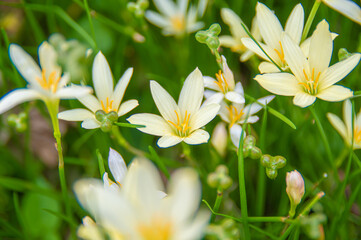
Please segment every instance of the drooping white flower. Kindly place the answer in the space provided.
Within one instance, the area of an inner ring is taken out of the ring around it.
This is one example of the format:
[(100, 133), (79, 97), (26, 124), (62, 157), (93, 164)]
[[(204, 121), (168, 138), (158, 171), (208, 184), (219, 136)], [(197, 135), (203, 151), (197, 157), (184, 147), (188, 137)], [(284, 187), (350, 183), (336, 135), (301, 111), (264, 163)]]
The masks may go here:
[(273, 73), (258, 75), (255, 78), (263, 88), (275, 94), (287, 96), (294, 96), (293, 103), (301, 107), (306, 107), (312, 104), (318, 98), (327, 101), (341, 101), (352, 96), (353, 92), (348, 88), (335, 84), (348, 75), (360, 60), (361, 54), (356, 53), (346, 59), (335, 64), (329, 67), (333, 48), (333, 42), (328, 23), (324, 20), (318, 24), (316, 29), (311, 37), (308, 58), (305, 55), (299, 46), (285, 33), (282, 39), (282, 44), (284, 49), (285, 59), (289, 66), (293, 74), (289, 73)]
[(235, 85), (234, 77), (232, 72), (229, 68), (225, 57), (222, 55), (222, 65), (223, 69), (218, 71), (220, 72), (216, 76), (217, 79), (207, 76), (203, 76), (204, 82), (204, 87), (212, 90), (206, 90), (204, 93), (207, 100), (206, 100), (205, 104), (214, 103), (220, 103), (224, 99), (236, 103), (241, 104), (245, 102), (243, 88), (241, 82), (237, 82)]
[(53, 47), (45, 41), (39, 46), (38, 51), (39, 61), (40, 67), (29, 54), (24, 51), (18, 44), (10, 44), (9, 51), (10, 58), (20, 74), (28, 83), (27, 88), (20, 88), (13, 90), (4, 96), (0, 101), (0, 114), (8, 110), (21, 103), (37, 99), (41, 99), (45, 102), (55, 101), (61, 99), (70, 99), (87, 94), (91, 93), (91, 88), (76, 85), (66, 86), (70, 80), (70, 76), (66, 73), (62, 75), (61, 67), (57, 63), (57, 55)]
[(209, 213), (198, 210), (201, 197), (201, 186), (197, 175), (194, 170), (188, 168), (176, 170), (173, 175), (168, 185), (167, 198), (159, 197), (159, 191), (164, 189), (160, 176), (154, 165), (147, 160), (138, 160), (133, 163), (137, 166), (130, 168), (125, 178), (121, 191), (111, 191), (103, 186), (101, 182), (94, 179), (86, 179), (77, 181), (74, 188), (77, 197), (80, 203), (94, 218), (97, 225), (105, 232), (121, 239), (149, 240), (158, 239), (198, 239), (202, 238), (206, 226), (209, 220)]
[[(157, 13), (151, 10), (146, 11), (145, 16), (149, 22), (163, 29), (162, 32), (165, 35), (171, 35), (180, 36), (187, 33), (191, 33), (196, 31), (203, 27), (204, 24), (201, 22), (197, 22), (197, 9), (195, 6), (191, 6), (188, 11), (188, 0), (177, 0), (177, 5), (171, 0), (153, 0), (155, 6), (159, 10), (160, 14)], [(202, 6), (204, 9), (204, 0), (199, 2)]]
[(96, 97), (90, 94), (77, 98), (81, 103), (89, 109), (89, 110), (81, 108), (64, 111), (58, 114), (58, 118), (69, 121), (82, 121), (82, 127), (88, 129), (100, 128), (102, 125), (101, 119), (97, 119), (96, 112), (101, 113), (102, 117), (114, 114), (116, 118), (122, 116), (138, 106), (138, 100), (129, 100), (122, 103), (123, 96), (133, 73), (133, 68), (128, 68), (118, 82), (114, 89), (113, 84), (113, 77), (108, 63), (103, 54), (99, 52), (94, 59), (93, 68), (93, 81)]
[[(351, 146), (352, 142), (352, 133), (353, 135), (353, 148), (356, 149), (361, 149), (361, 109), (359, 112), (356, 116), (353, 121), (354, 121), (353, 127), (352, 129), (352, 108), (351, 101), (347, 99), (348, 100), (344, 101), (343, 108), (343, 118), (344, 122), (342, 122), (342, 121), (339, 117), (332, 113), (327, 113), (327, 116), (330, 122), (342, 137), (348, 146)], [(353, 128), (353, 132), (352, 131)]]
[(220, 107), (219, 104), (213, 103), (201, 106), (204, 90), (203, 75), (197, 67), (186, 79), (179, 97), (178, 105), (165, 89), (163, 89), (156, 81), (151, 81), (150, 85), (152, 96), (159, 111), (161, 116), (145, 113), (135, 114), (126, 119), (132, 124), (144, 125), (144, 128), (137, 128), (142, 132), (157, 136), (162, 136), (157, 143), (159, 147), (166, 148), (177, 144), (183, 141), (189, 144), (199, 144), (207, 142), (209, 138), (209, 134), (205, 130), (199, 129), (212, 120), (217, 114)]
[[(254, 53), (250, 50), (245, 47), (241, 40), (242, 38), (249, 37), (245, 30), (244, 30), (242, 26), (242, 22), (246, 26), (238, 15), (234, 13), (231, 9), (223, 8), (221, 11), (221, 16), (224, 22), (228, 25), (230, 29), (231, 35), (224, 35), (219, 37), (220, 42), (222, 46), (230, 48), (234, 52), (241, 54), (240, 61), (244, 62), (248, 60)], [(261, 37), (259, 29), (257, 23), (256, 17), (254, 17), (252, 21), (252, 26), (250, 32), (257, 41), (261, 41)]]
[(350, 0), (323, 0), (323, 1), (326, 5), (342, 14), (350, 19), (355, 22), (361, 25), (361, 9), (359, 5), (354, 2)]
[[(284, 29), (273, 11), (263, 4), (258, 1), (256, 8), (256, 14), (257, 24), (265, 44), (259, 43), (263, 49), (276, 64), (284, 70), (288, 69), (287, 63), (285, 59), (284, 51), (284, 47), (281, 41), (283, 33), (286, 32), (298, 46), (300, 44), (304, 23), (304, 11), (301, 4), (296, 5), (288, 18)], [(242, 41), (245, 46), (266, 61), (259, 64), (259, 69), (261, 73), (278, 72), (280, 71), (270, 60), (251, 38), (243, 38)]]

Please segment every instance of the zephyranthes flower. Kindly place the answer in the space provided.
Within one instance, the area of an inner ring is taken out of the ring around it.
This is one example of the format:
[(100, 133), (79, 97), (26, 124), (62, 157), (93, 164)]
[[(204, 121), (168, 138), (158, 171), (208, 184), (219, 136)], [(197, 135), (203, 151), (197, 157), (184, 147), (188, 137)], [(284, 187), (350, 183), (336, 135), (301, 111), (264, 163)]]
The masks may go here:
[[(351, 146), (352, 142), (352, 133), (353, 135), (353, 148), (356, 149), (361, 149), (361, 110), (353, 120), (354, 122), (353, 127), (352, 129), (352, 108), (351, 101), (349, 100), (345, 100), (343, 106), (343, 118), (344, 122), (342, 122), (342, 121), (339, 117), (332, 113), (327, 113), (327, 116), (330, 122), (333, 126), (343, 138), (347, 145)], [(353, 128), (353, 132), (352, 131)]]
[(285, 33), (282, 40), (282, 44), (284, 49), (285, 59), (289, 66), (293, 74), (287, 73), (273, 73), (258, 75), (255, 78), (263, 88), (275, 94), (287, 96), (295, 96), (293, 100), (294, 104), (302, 107), (306, 107), (310, 105), (318, 98), (327, 101), (341, 101), (352, 96), (353, 92), (348, 88), (334, 84), (343, 79), (359, 62), (361, 54), (356, 53), (344, 60), (329, 67), (331, 57), (333, 48), (333, 43), (328, 23), (324, 20), (318, 24), (316, 29), (311, 37), (308, 59), (299, 46)]
[(94, 59), (93, 70), (93, 81), (96, 97), (90, 94), (77, 98), (81, 103), (89, 109), (74, 109), (62, 112), (58, 114), (59, 119), (70, 121), (82, 121), (82, 128), (91, 129), (102, 127), (105, 131), (110, 130), (111, 124), (121, 116), (127, 113), (138, 106), (138, 101), (133, 99), (121, 103), (126, 89), (130, 81), (133, 72), (133, 68), (128, 68), (118, 82), (114, 89), (113, 84), (113, 77), (108, 63), (103, 54), (99, 52)]
[[(129, 239), (142, 240), (165, 239), (179, 239), (183, 240), (194, 239), (201, 239), (204, 233), (205, 228), (209, 220), (209, 215), (208, 211), (198, 211), (201, 195), (201, 185), (195, 170), (188, 168), (180, 169), (174, 172), (168, 185), (167, 197), (161, 197), (158, 192), (164, 190), (163, 183), (157, 170), (151, 162), (143, 159), (134, 161), (135, 167), (131, 166), (124, 179), (121, 191), (112, 191), (104, 187), (100, 180), (90, 179), (79, 180), (74, 187), (76, 195), (81, 205), (94, 217), (96, 225), (99, 227), (113, 239)], [(88, 220), (85, 226), (81, 226), (79, 233), (85, 234), (88, 237), (84, 228), (92, 226), (94, 230), (94, 222)]]
[[(245, 30), (243, 29), (242, 24), (243, 22), (240, 17), (231, 10), (232, 9), (224, 8), (221, 11), (221, 16), (223, 20), (230, 28), (231, 36), (227, 35), (220, 36), (219, 39), (222, 46), (230, 48), (234, 52), (241, 54), (240, 61), (244, 62), (248, 60), (254, 53), (250, 50), (245, 47), (241, 40), (242, 38), (249, 37)], [(250, 32), (257, 41), (261, 41), (261, 37), (259, 29), (257, 23), (255, 16), (252, 21), (252, 26)]]
[(119, 191), (121, 186), (122, 186), (124, 179), (128, 171), (126, 164), (123, 158), (118, 152), (111, 148), (109, 149), (108, 164), (108, 165), (113, 177), (116, 182), (113, 182), (110, 178), (109, 180), (108, 174), (106, 171), (103, 176), (104, 187), (107, 188), (117, 191)]
[(361, 9), (359, 5), (354, 2), (350, 0), (323, 0), (323, 2), (331, 8), (339, 12), (353, 21), (361, 25)]
[(219, 104), (213, 103), (201, 107), (204, 89), (203, 78), (202, 74), (197, 67), (186, 79), (182, 88), (177, 105), (173, 98), (155, 81), (151, 81), (150, 85), (152, 96), (159, 111), (162, 116), (145, 113), (133, 115), (127, 119), (130, 123), (135, 124), (144, 125), (144, 128), (137, 128), (142, 132), (158, 136), (163, 136), (157, 141), (158, 146), (163, 148), (175, 145), (183, 141), (189, 144), (199, 144), (207, 142), (209, 138), (209, 134), (205, 130), (199, 129), (212, 120), (216, 115), (220, 107)]
[(163, 35), (173, 35), (180, 36), (186, 33), (191, 33), (196, 31), (203, 27), (204, 24), (201, 22), (197, 22), (197, 8), (192, 5), (187, 13), (188, 4), (188, 0), (177, 0), (177, 5), (171, 0), (153, 0), (154, 4), (161, 14), (161, 15), (155, 12), (150, 10), (146, 11), (145, 16), (149, 22), (163, 29)]
[[(288, 18), (284, 29), (275, 14), (268, 7), (263, 4), (258, 2), (256, 8), (256, 18), (260, 33), (265, 43), (259, 43), (263, 49), (271, 58), (276, 64), (284, 70), (288, 68), (284, 53), (284, 47), (281, 42), (282, 34), (286, 31), (289, 35), (298, 46), (300, 42), (303, 30), (304, 20), (304, 11), (301, 4), (296, 5)], [(275, 72), (279, 72), (279, 70), (263, 52), (251, 38), (243, 38), (242, 41), (245, 46), (265, 60), (267, 62), (262, 62), (259, 66), (260, 73)]]
[(0, 114), (23, 102), (30, 101), (36, 99), (40, 99), (46, 102), (58, 101), (60, 99), (71, 99), (91, 92), (91, 88), (74, 85), (70, 86), (65, 86), (69, 83), (70, 79), (68, 74), (61, 75), (62, 73), (61, 67), (57, 63), (57, 54), (51, 45), (44, 41), (38, 48), (39, 61), (41, 68), (36, 63), (29, 54), (24, 51), (18, 44), (11, 44), (9, 48), (9, 52), (11, 60), (21, 75), (28, 83), (27, 87), (13, 90), (3, 97), (0, 101)]

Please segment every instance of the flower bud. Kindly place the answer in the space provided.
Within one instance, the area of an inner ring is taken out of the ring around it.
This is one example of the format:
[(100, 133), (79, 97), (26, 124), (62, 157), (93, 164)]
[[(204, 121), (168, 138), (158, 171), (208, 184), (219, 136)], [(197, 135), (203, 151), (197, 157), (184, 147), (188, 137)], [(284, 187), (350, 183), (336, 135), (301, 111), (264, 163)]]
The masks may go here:
[(14, 128), (15, 128), (16, 131), (20, 133), (20, 132), (24, 132), (27, 128), (27, 115), (25, 112), (21, 112), (21, 113), (17, 115), (18, 114), (10, 114), (7, 119), (8, 125)]
[(96, 120), (99, 120), (97, 121), (102, 122), (104, 119), (106, 114), (103, 110), (99, 110), (95, 112), (95, 116)]
[(221, 122), (217, 124), (213, 131), (211, 139), (211, 143), (220, 156), (224, 157), (226, 153), (227, 141), (228, 133), (227, 135), (226, 125), (222, 122)]
[(208, 47), (212, 50), (218, 49), (220, 45), (220, 42), (218, 36), (220, 34), (221, 30), (221, 28), (219, 24), (217, 23), (215, 23), (211, 25), (209, 29), (202, 31), (198, 31), (195, 36), (195, 37), (198, 42), (207, 44)]
[(297, 206), (300, 203), (305, 191), (304, 182), (302, 175), (296, 170), (295, 170), (291, 172), (287, 172), (286, 179), (286, 191), (289, 197), (291, 202), (293, 201)]
[(284, 167), (286, 164), (286, 160), (285, 158), (281, 156), (277, 156), (273, 157), (267, 154), (264, 154), (260, 159), (261, 165), (265, 167), (267, 176), (271, 179), (275, 179), (276, 178), (278, 174), (277, 170)]
[(232, 184), (233, 181), (232, 180), (228, 175), (228, 168), (224, 165), (220, 165), (216, 168), (215, 172), (210, 173), (207, 178), (207, 182), (210, 187), (220, 189), (220, 191), (222, 191), (229, 188)]

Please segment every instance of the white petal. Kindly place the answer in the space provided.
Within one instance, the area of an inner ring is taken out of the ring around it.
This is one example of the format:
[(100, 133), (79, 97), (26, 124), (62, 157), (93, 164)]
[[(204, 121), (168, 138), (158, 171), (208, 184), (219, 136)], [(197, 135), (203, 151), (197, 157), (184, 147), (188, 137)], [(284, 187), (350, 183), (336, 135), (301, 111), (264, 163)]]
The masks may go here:
[(178, 107), (176, 103), (169, 93), (155, 81), (151, 80), (153, 81), (150, 81), (150, 87), (152, 96), (157, 107), (160, 113), (163, 117), (164, 119), (169, 120), (173, 122), (177, 122), (175, 111), (179, 112), (178, 111)]
[(45, 70), (45, 75), (47, 79), (52, 72), (55, 72), (55, 79), (59, 78), (61, 73), (61, 69), (57, 62), (57, 54), (53, 46), (44, 41), (38, 48), (39, 62), (41, 66), (42, 70)]
[[(230, 135), (233, 145), (237, 147), (238, 149), (240, 142), (240, 141), (243, 130), (241, 126), (237, 124), (234, 124), (230, 129)], [(246, 132), (244, 132), (243, 135), (243, 140), (246, 136)]]
[(262, 87), (266, 89), (266, 90), (278, 95), (291, 96), (293, 96), (301, 90), (301, 86), (293, 75), (288, 73), (270, 73), (268, 74), (256, 75), (255, 79)]
[(132, 110), (139, 105), (138, 101), (136, 100), (129, 100), (124, 102), (120, 105), (118, 113), (119, 118), (121, 116), (122, 116), (126, 114)]
[(222, 55), (222, 64), (224, 77), (227, 84), (230, 90), (234, 90), (235, 84), (234, 77), (233, 73), (228, 66), (226, 58)]
[(188, 227), (184, 229), (183, 228), (181, 233), (179, 233), (179, 239), (202, 239), (208, 225), (209, 225), (210, 213), (209, 211), (204, 210), (200, 209), (202, 210), (199, 210), (195, 217), (191, 218), (194, 220), (187, 226)]
[(139, 131), (149, 134), (157, 136), (162, 136), (171, 134), (173, 132), (168, 122), (165, 121), (164, 118), (154, 114), (143, 113), (139, 114), (135, 114), (126, 119), (126, 120), (132, 124), (140, 125), (144, 125), (146, 127), (142, 128), (138, 128)]
[(359, 62), (361, 57), (361, 53), (356, 53), (344, 60), (335, 64), (330, 67), (320, 75), (319, 82), (319, 88), (320, 90), (328, 87), (336, 83), (344, 78), (356, 67)]
[(123, 158), (118, 152), (111, 148), (109, 150), (108, 164), (109, 162), (109, 168), (114, 178), (117, 182), (117, 183), (122, 184), (123, 182), (123, 180), (127, 173), (127, 167)]
[(294, 104), (303, 108), (307, 107), (314, 103), (316, 99), (316, 97), (312, 95), (310, 95), (304, 92), (298, 92), (293, 99), (293, 102)]
[(133, 73), (133, 68), (128, 68), (118, 82), (114, 90), (113, 96), (112, 98), (113, 102), (114, 100), (113, 105), (114, 103), (113, 107), (114, 109), (118, 109), (120, 104), (122, 100), (126, 89), (129, 83)]
[(348, 141), (347, 136), (347, 132), (345, 124), (342, 121), (339, 117), (334, 114), (330, 113), (327, 113), (327, 117), (330, 122), (332, 125), (347, 143)]
[(114, 183), (110, 178), (109, 180), (108, 174), (106, 171), (103, 175), (103, 178), (104, 188), (115, 192), (120, 191), (120, 189), (118, 185), (119, 184)]
[(236, 46), (241, 43), (236, 40), (236, 39), (231, 36), (225, 35), (219, 37), (219, 39), (222, 47), (223, 46), (229, 48), (231, 48)]
[(191, 145), (195, 145), (204, 143), (208, 142), (208, 140), (210, 136), (208, 132), (204, 130), (200, 129), (199, 129), (195, 131), (190, 135), (184, 139), (184, 142)]
[(353, 96), (353, 92), (351, 89), (338, 85), (333, 85), (323, 90), (317, 94), (317, 97), (323, 100), (328, 101), (335, 102), (344, 100)]
[(258, 121), (259, 119), (259, 117), (257, 116), (248, 116), (248, 118), (245, 117), (248, 115), (244, 115), (243, 119), (242, 117), (241, 120), (237, 123), (239, 124), (250, 123), (254, 123)]
[(176, 10), (177, 8), (173, 1), (169, 0), (155, 0), (153, 1), (156, 7), (159, 11), (162, 14), (170, 17), (175, 15), (177, 10)]
[(83, 96), (91, 93), (92, 91), (93, 90), (89, 87), (85, 86), (71, 85), (72, 86), (62, 88), (60, 89), (56, 92), (56, 96), (61, 99), (71, 99)]
[(169, 26), (171, 24), (168, 19), (167, 19), (155, 12), (150, 10), (147, 10), (145, 14), (146, 19), (154, 25), (158, 26), (159, 28), (163, 28)]
[(239, 16), (232, 11), (232, 10), (227, 8), (223, 8), (222, 10), (221, 8), (221, 16), (223, 21), (230, 27), (230, 31), (232, 34), (234, 36), (239, 39), (243, 38), (241, 37), (246, 37), (248, 36), (246, 32), (244, 30), (241, 24), (243, 23), (245, 25)]
[(311, 37), (310, 44), (309, 54), (309, 58), (310, 70), (315, 69), (315, 73), (321, 72), (322, 73), (329, 65), (331, 58), (333, 47), (333, 43), (330, 31), (329, 30), (329, 25), (324, 19), (317, 25), (316, 29)]
[(264, 61), (259, 64), (258, 68), (261, 74), (266, 73), (276, 73), (281, 71), (273, 64), (274, 63)]
[(41, 71), (39, 67), (30, 55), (22, 49), (19, 45), (15, 44), (10, 44), (9, 51), (9, 53), (11, 60), (19, 72), (25, 80), (29, 83), (33, 85), (40, 86), (37, 80), (36, 81), (37, 78), (42, 79)]
[(29, 101), (36, 99), (40, 99), (42, 96), (36, 91), (32, 89), (22, 88), (24, 89), (16, 89), (8, 93), (0, 99), (0, 114), (1, 114), (21, 103)]
[[(249, 115), (250, 116), (256, 113), (262, 109), (263, 107), (262, 105), (267, 105), (268, 104), (273, 100), (275, 96), (273, 95), (268, 96), (264, 97), (256, 100), (258, 101), (246, 106), (243, 111), (244, 113)], [(263, 104), (261, 105), (259, 104)]]
[(178, 9), (177, 9), (180, 14), (185, 15), (186, 15), (186, 13), (188, 5), (188, 0), (177, 0), (177, 5)]
[(204, 106), (191, 117), (190, 122), (191, 127), (191, 131), (202, 127), (211, 121), (217, 114), (220, 108), (220, 105), (215, 103), (213, 103)]
[(304, 22), (304, 10), (301, 4), (300, 3), (295, 6), (286, 22), (285, 29), (285, 33), (286, 31), (293, 40), (294, 40), (297, 45), (300, 43), (303, 30)]
[(204, 87), (203, 78), (202, 74), (198, 68), (196, 68), (186, 79), (182, 88), (179, 98), (178, 105), (182, 114), (186, 111), (191, 115), (195, 113), (200, 107), (203, 97)]
[(86, 119), (90, 118), (94, 118), (94, 113), (86, 109), (81, 109), (77, 108), (79, 109), (73, 109), (61, 112), (58, 114), (58, 118), (63, 120), (70, 121), (83, 121)]
[(241, 82), (237, 82), (235, 86), (234, 92), (235, 91), (237, 93), (242, 94), (240, 95), (244, 96), (244, 90)]
[(222, 102), (220, 103), (221, 107), (219, 111), (219, 114), (223, 121), (228, 122), (226, 123), (230, 123), (230, 116), (229, 116), (230, 114), (228, 109), (228, 105), (226, 103)]
[(102, 108), (102, 107), (98, 99), (94, 96), (90, 94), (86, 94), (86, 95), (79, 97), (78, 98), (79, 101), (86, 107), (95, 113), (97, 110), (101, 110)]
[[(208, 94), (206, 96), (206, 100), (204, 101), (202, 106), (203, 106), (214, 103), (218, 103), (218, 104), (223, 100), (224, 96), (224, 94), (219, 92), (214, 93), (214, 92), (212, 92), (213, 94), (212, 95)], [(208, 92), (209, 92), (211, 91), (207, 91)], [(205, 90), (205, 94), (206, 92)]]
[(90, 118), (92, 119), (86, 119), (82, 122), (81, 127), (87, 129), (93, 129), (98, 128), (102, 125), (94, 118)]
[(228, 92), (225, 94), (225, 98), (230, 101), (236, 103), (240, 104), (245, 103), (245, 99), (244, 99), (243, 95), (240, 94), (234, 91), (230, 91), (232, 92)]
[(353, 21), (361, 25), (361, 10), (360, 6), (356, 4), (356, 3), (350, 0), (323, 0), (324, 3), (335, 10), (339, 12), (345, 16), (349, 18)]
[(96, 95), (99, 100), (104, 102), (105, 104), (107, 96), (109, 98), (112, 96), (113, 92), (113, 79), (111, 71), (108, 63), (104, 55), (99, 51), (94, 60), (92, 72), (93, 82)]
[(226, 128), (226, 124), (223, 122), (219, 122), (214, 129), (212, 133), (211, 140), (212, 145), (221, 156), (224, 157), (226, 153), (227, 143), (228, 134)]
[[(265, 60), (270, 62), (270, 60), (258, 45), (250, 38), (242, 38), (241, 40), (244, 45), (250, 50), (252, 51), (260, 57), (264, 59)], [(280, 61), (280, 58), (272, 48), (262, 43), (258, 42), (259, 44), (267, 54), (271, 57), (273, 61)]]
[(59, 89), (65, 87), (70, 81), (70, 73), (66, 72), (61, 76), (61, 80), (60, 78), (57, 88)]
[(245, 62), (249, 60), (254, 54), (252, 51), (248, 50), (246, 51), (240, 56), (240, 60), (241, 62)]
[(207, 76), (203, 76), (204, 86), (206, 88), (207, 88), (217, 91), (221, 91), (221, 90), (217, 83), (215, 82), (217, 82), (214, 78)]
[(175, 145), (176, 145), (182, 141), (182, 138), (179, 137), (174, 135), (164, 135), (166, 136), (162, 136), (157, 142), (157, 145), (161, 148), (166, 148), (171, 147)]
[(256, 8), (256, 13), (258, 25), (262, 37), (266, 43), (268, 45), (273, 49), (278, 49), (279, 47), (279, 43), (281, 39), (281, 35), (283, 31), (283, 29), (278, 19), (275, 15), (268, 7), (263, 4), (259, 2), (258, 1)]

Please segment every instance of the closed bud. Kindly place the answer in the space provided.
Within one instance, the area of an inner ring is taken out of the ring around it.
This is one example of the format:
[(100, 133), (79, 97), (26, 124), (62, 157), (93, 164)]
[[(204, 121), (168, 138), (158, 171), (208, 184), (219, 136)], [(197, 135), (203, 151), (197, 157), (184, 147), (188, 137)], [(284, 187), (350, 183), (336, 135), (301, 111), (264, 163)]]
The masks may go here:
[(207, 182), (210, 187), (220, 189), (218, 190), (222, 191), (229, 188), (232, 184), (233, 183), (232, 179), (228, 176), (228, 168), (224, 165), (220, 165), (216, 168), (215, 172), (210, 173), (207, 178)]
[(287, 172), (286, 179), (286, 191), (291, 201), (292, 201), (297, 205), (300, 203), (305, 191), (304, 182), (302, 175), (296, 170), (295, 170), (291, 172)]
[(281, 156), (277, 156), (273, 157), (267, 154), (264, 154), (260, 159), (261, 165), (265, 167), (267, 176), (271, 179), (275, 179), (276, 178), (278, 174), (277, 170), (284, 167), (286, 164), (286, 160), (285, 158)]
[(24, 132), (27, 128), (27, 115), (25, 112), (21, 112), (21, 113), (17, 115), (18, 114), (10, 114), (7, 119), (9, 126), (13, 127), (18, 132)]
[(260, 148), (259, 150), (259, 148), (254, 146), (254, 147), (251, 148), (249, 152), (249, 156), (250, 158), (255, 160), (260, 158), (262, 156), (262, 152)]
[(227, 141), (228, 133), (227, 135), (226, 125), (222, 122), (221, 122), (217, 124), (213, 131), (211, 139), (211, 143), (220, 156), (224, 157), (226, 153)]

